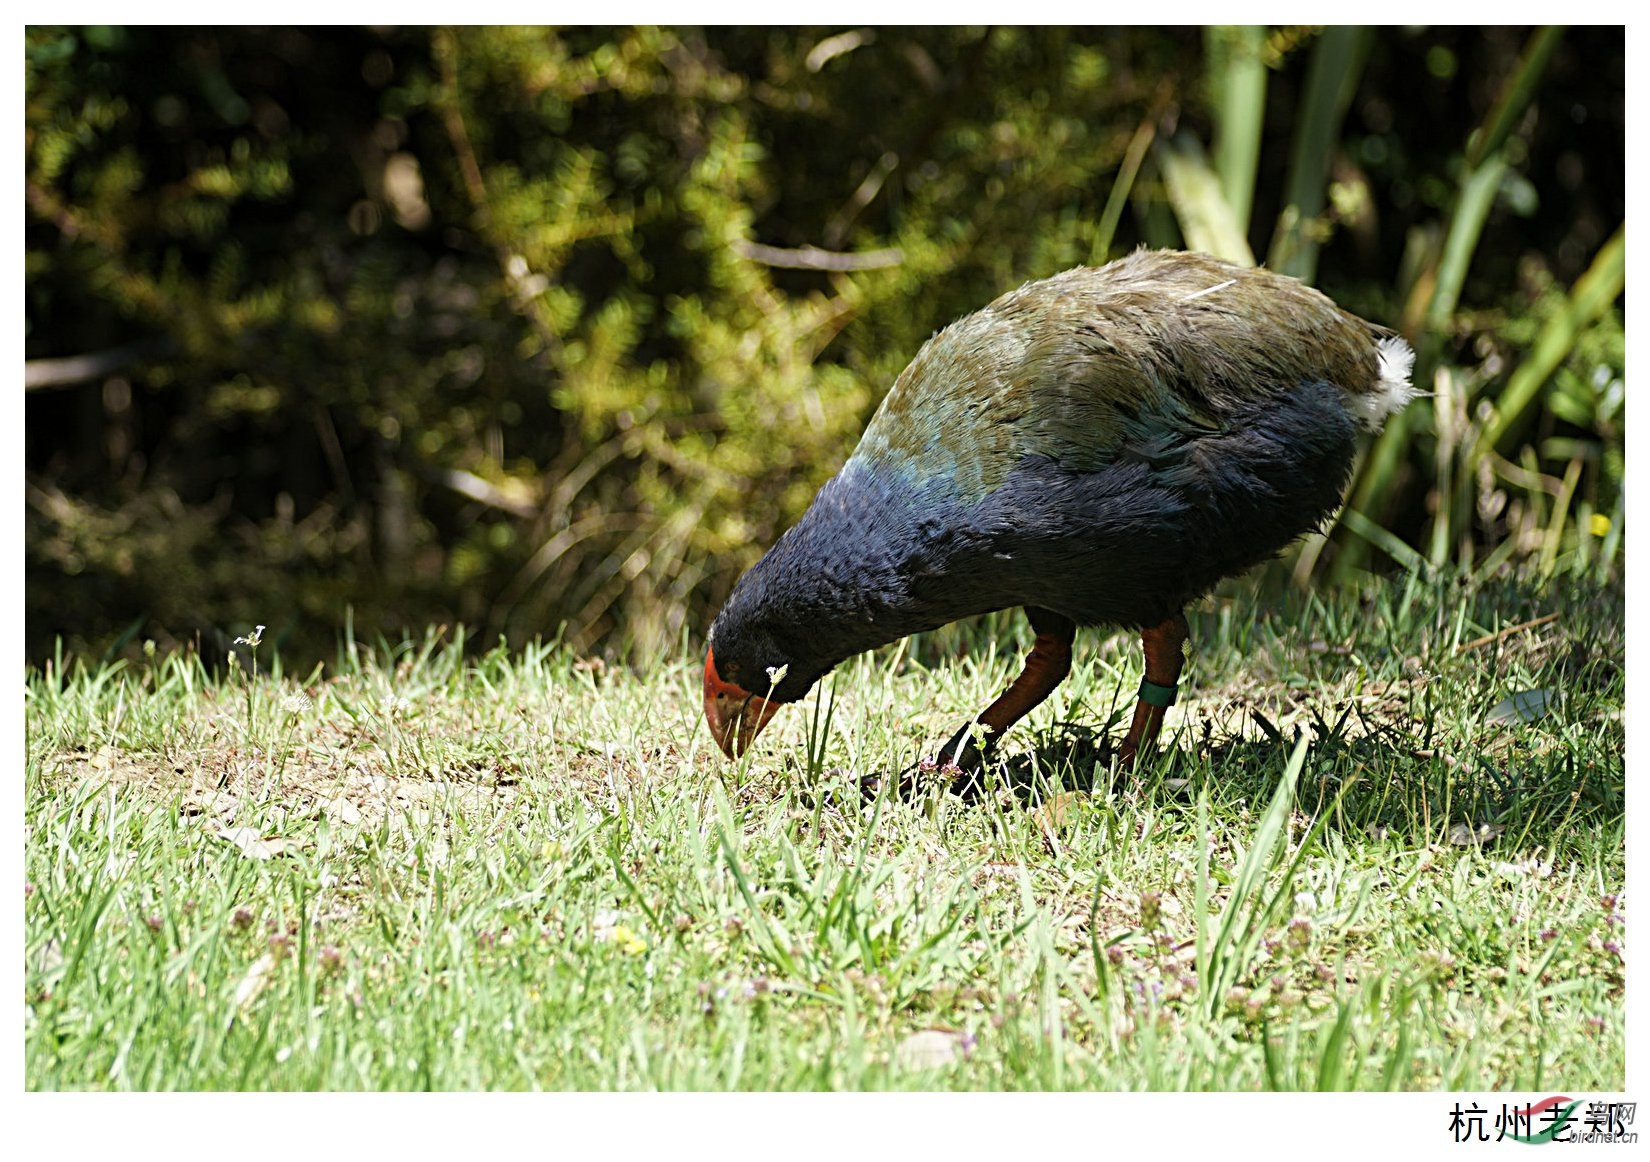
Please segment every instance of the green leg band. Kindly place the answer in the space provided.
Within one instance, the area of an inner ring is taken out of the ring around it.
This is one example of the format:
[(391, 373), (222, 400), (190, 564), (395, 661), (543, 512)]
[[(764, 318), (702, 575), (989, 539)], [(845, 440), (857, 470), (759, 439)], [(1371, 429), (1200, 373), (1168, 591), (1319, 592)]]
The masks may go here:
[(1139, 698), (1150, 705), (1165, 709), (1174, 704), (1177, 698), (1178, 687), (1174, 684), (1169, 686), (1157, 684), (1143, 678), (1139, 691)]

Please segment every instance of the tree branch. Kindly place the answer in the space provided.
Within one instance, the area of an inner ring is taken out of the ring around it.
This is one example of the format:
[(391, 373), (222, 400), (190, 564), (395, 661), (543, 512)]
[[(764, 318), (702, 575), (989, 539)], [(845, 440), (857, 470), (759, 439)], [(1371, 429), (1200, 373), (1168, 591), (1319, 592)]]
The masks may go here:
[(167, 354), (174, 348), (173, 342), (166, 338), (155, 338), (87, 354), (60, 358), (25, 360), (25, 390), (65, 386), (102, 378), (134, 362)]
[(899, 247), (853, 253), (827, 251), (811, 245), (795, 249), (775, 247), (740, 239), (732, 242), (732, 248), (744, 258), (772, 267), (837, 271), (852, 271), (885, 268), (900, 265), (903, 261), (903, 252)]

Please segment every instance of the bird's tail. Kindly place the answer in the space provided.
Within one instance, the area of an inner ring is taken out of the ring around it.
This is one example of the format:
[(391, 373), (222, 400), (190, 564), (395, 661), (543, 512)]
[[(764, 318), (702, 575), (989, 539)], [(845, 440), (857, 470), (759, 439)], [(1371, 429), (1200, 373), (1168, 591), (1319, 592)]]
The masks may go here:
[(1379, 431), (1388, 417), (1403, 409), (1418, 393), (1410, 380), (1415, 357), (1414, 351), (1401, 336), (1385, 335), (1377, 340), (1378, 373), (1376, 383), (1367, 391), (1352, 397), (1358, 417), (1370, 431)]

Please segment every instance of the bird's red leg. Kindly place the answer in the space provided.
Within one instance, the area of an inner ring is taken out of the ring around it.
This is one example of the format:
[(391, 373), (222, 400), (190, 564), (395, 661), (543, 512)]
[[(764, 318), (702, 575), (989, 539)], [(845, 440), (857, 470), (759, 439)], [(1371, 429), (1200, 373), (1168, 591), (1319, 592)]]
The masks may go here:
[[(1005, 692), (977, 717), (977, 722), (987, 728), (986, 749), (1015, 723), (1043, 701), (1069, 673), (1076, 624), (1066, 617), (1040, 608), (1027, 607), (1026, 612), (1036, 636), (1022, 672)], [(972, 739), (972, 723), (960, 729), (947, 743), (940, 754), (941, 765), (955, 765), (969, 771), (976, 767), (981, 756)]]
[(1118, 750), (1121, 765), (1126, 768), (1134, 764), (1140, 752), (1149, 749), (1156, 740), (1168, 705), (1172, 704), (1183, 663), (1183, 647), (1189, 636), (1189, 629), (1183, 614), (1177, 614), (1161, 624), (1142, 630), (1142, 639), (1145, 661), (1145, 680), (1129, 731)]

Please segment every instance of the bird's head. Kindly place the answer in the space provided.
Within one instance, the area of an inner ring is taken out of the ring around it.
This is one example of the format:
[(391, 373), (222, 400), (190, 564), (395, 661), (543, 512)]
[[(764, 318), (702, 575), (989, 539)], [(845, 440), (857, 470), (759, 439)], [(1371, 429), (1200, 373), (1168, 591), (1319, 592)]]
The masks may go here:
[[(730, 760), (746, 752), (755, 738), (786, 699), (777, 696), (777, 688), (786, 678), (782, 667), (776, 667), (770, 672), (758, 671), (754, 676), (746, 673), (751, 667), (737, 659), (725, 659), (719, 667), (713, 646), (708, 648), (704, 676), (704, 710), (712, 736)], [(749, 687), (755, 684), (761, 692), (753, 693)]]
[[(817, 499), (801, 522), (782, 535), (776, 545), (740, 578), (708, 630), (703, 686), (705, 716), (713, 738), (730, 759), (743, 755), (780, 706), (803, 700), (821, 677), (850, 655), (868, 647), (857, 645), (853, 630), (864, 621), (857, 604), (857, 590), (825, 560), (842, 556), (840, 540), (808, 532), (819, 520), (821, 501)], [(827, 484), (820, 497), (831, 496), (831, 484)]]

